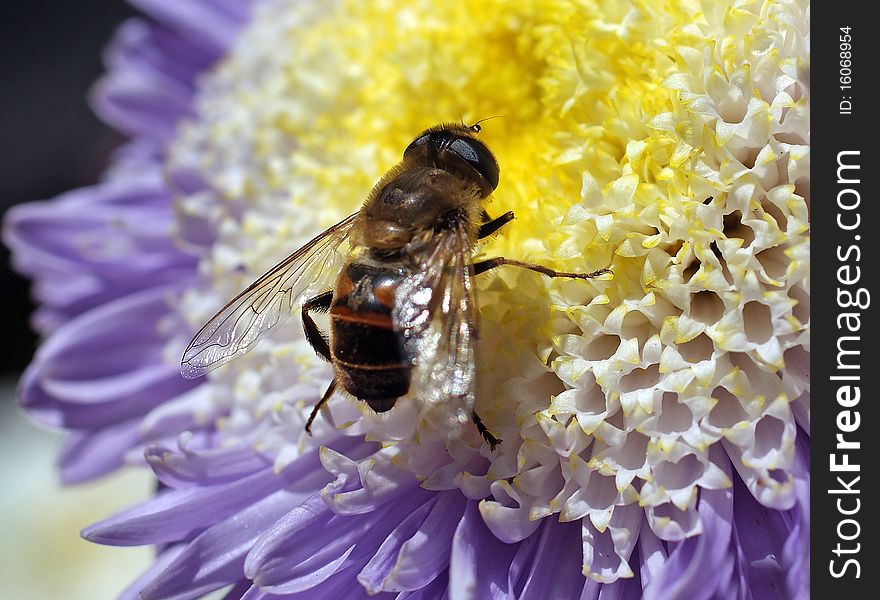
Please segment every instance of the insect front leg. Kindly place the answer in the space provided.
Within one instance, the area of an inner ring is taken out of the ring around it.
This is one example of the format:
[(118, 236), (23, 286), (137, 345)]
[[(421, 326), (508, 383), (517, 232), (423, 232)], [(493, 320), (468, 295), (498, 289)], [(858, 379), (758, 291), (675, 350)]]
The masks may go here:
[(320, 331), (316, 324), (308, 313), (313, 310), (322, 313), (328, 312), (333, 299), (333, 291), (331, 290), (314, 297), (303, 304), (301, 312), (302, 316), (304, 332), (307, 340), (311, 347), (322, 357), (327, 361), (331, 361), (331, 355), (328, 340), (326, 335)]
[(483, 211), (482, 215), (484, 222), (478, 230), (478, 239), (482, 239), (494, 233), (503, 226), (515, 218), (513, 211), (509, 211), (494, 219), (491, 219), (486, 211)]
[(537, 272), (553, 278), (557, 277), (583, 279), (591, 279), (607, 273), (612, 273), (611, 269), (605, 268), (589, 273), (578, 273), (557, 271), (540, 265), (515, 260), (502, 257), (496, 257), (472, 264), (474, 276), (503, 265), (509, 265)]

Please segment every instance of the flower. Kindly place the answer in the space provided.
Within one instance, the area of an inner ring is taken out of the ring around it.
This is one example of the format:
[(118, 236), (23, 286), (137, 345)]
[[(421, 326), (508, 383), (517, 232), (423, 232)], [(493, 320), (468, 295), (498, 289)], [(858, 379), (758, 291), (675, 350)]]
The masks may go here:
[(103, 119), (132, 137), (117, 153), (99, 185), (69, 192), (54, 201), (24, 205), (9, 211), (4, 228), (4, 240), (12, 250), (15, 268), (35, 279), (33, 292), (39, 305), (33, 324), (45, 341), (19, 383), (22, 405), (41, 423), (70, 431), (58, 458), (63, 482), (74, 483), (96, 478), (120, 466), (128, 452), (141, 453), (144, 444), (180, 432), (204, 427), (209, 420), (182, 422), (151, 434), (144, 426), (144, 416), (172, 399), (185, 397), (194, 384), (182, 380), (173, 364), (164, 358), (168, 335), (176, 327), (169, 299), (194, 282), (196, 260), (171, 237), (174, 225), (173, 196), (162, 175), (165, 149), (174, 136), (174, 124), (190, 112), (195, 78), (220, 57), (247, 14), (241, 3), (209, 4), (138, 1), (138, 5), (157, 20), (133, 19), (121, 25), (106, 53), (107, 74), (94, 89), (93, 105)]
[[(797, 1), (713, 3), (577, 2), (323, 3), (259, 1), (234, 44), (225, 48), (243, 14), (192, 0), (182, 4), (148, 3), (157, 18), (178, 27), (146, 26), (155, 36), (121, 36), (99, 106), (137, 139), (112, 176), (126, 201), (95, 203), (94, 222), (68, 197), (72, 224), (50, 220), (49, 209), (24, 207), (11, 216), (6, 234), (22, 267), (37, 277), (49, 337), (22, 382), (22, 400), (38, 417), (76, 431), (65, 456), (74, 480), (105, 473), (141, 446), (163, 489), (153, 499), (86, 529), (85, 537), (104, 544), (159, 546), (157, 564), (130, 588), (145, 598), (191, 598), (226, 587), (230, 598), (467, 597), (806, 597), (808, 584), (809, 277), (809, 4)], [(518, 219), (483, 251), (582, 272), (611, 265), (614, 275), (587, 282), (551, 280), (514, 269), (488, 276), (479, 289), (481, 328), (478, 412), (504, 442), (493, 452), (469, 428), (450, 436), (441, 406), (423, 402), (415, 392), (382, 416), (340, 396), (331, 400), (311, 439), (303, 431), (304, 420), (331, 376), (292, 323), (193, 389), (172, 374), (187, 337), (228, 298), (317, 232), (351, 212), (418, 130), (454, 116), (469, 120), (503, 114), (480, 134), (498, 156), (503, 178), (489, 210), (515, 210)], [(149, 226), (143, 240), (110, 230), (126, 219)], [(130, 196), (139, 179), (153, 173), (156, 197)], [(147, 61), (153, 85), (113, 86), (112, 81), (131, 82)], [(200, 75), (193, 97), (194, 76), (225, 52), (224, 60)], [(72, 304), (57, 291), (78, 290)]]

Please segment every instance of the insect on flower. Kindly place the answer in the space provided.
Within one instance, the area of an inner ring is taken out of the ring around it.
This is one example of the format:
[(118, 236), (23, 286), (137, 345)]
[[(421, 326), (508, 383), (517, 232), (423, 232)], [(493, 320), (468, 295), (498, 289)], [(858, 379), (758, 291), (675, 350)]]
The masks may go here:
[[(306, 338), (315, 351), (334, 366), (334, 379), (313, 409), (305, 427), (308, 432), (319, 409), (340, 388), (378, 413), (390, 410), (410, 389), (415, 366), (427, 366), (430, 374), (422, 393), (438, 400), (457, 403), (459, 414), (470, 418), (493, 449), (499, 442), (475, 412), (475, 355), (478, 333), (473, 277), (501, 265), (511, 265), (554, 277), (589, 279), (611, 271), (605, 268), (591, 273), (559, 272), (539, 265), (498, 257), (474, 263), (471, 259), (475, 244), (515, 218), (512, 211), (492, 219), (481, 205), (499, 184), (499, 166), (489, 148), (475, 137), (481, 130), (479, 123), (469, 126), (450, 122), (427, 129), (408, 145), (401, 161), (378, 181), (360, 210), (326, 230), (270, 270), (223, 307), (193, 338), (182, 357), (181, 372), (186, 378), (195, 378), (250, 350), (258, 340), (296, 310), (300, 310)], [(321, 331), (311, 316), (311, 312), (329, 313), (329, 336)], [(433, 344), (424, 344), (428, 331), (436, 332)]]

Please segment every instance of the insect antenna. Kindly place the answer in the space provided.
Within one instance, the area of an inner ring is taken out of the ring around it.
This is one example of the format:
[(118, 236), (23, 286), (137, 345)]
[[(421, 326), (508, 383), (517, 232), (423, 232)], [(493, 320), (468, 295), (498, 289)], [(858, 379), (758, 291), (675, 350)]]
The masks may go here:
[(476, 133), (479, 133), (481, 130), (480, 123), (493, 119), (498, 118), (506, 118), (506, 115), (496, 115), (484, 118), (477, 121), (472, 125), (468, 127), (471, 130)]

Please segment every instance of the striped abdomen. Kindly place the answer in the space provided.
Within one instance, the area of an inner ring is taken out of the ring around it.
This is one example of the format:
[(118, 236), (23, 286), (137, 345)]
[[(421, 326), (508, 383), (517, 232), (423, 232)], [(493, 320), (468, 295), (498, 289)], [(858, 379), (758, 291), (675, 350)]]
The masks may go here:
[(406, 272), (398, 263), (384, 264), (353, 262), (345, 266), (339, 276), (330, 310), (330, 348), (338, 383), (353, 396), (365, 401), (377, 412), (384, 412), (392, 408), (397, 398), (409, 391), (412, 363), (404, 348), (404, 339), (394, 328), (391, 316), (397, 287), (406, 276)]

